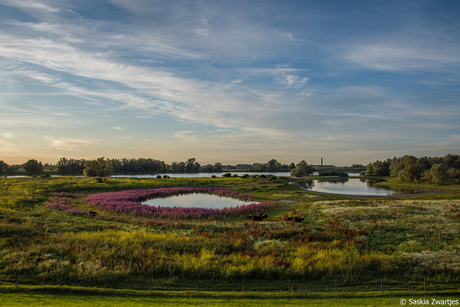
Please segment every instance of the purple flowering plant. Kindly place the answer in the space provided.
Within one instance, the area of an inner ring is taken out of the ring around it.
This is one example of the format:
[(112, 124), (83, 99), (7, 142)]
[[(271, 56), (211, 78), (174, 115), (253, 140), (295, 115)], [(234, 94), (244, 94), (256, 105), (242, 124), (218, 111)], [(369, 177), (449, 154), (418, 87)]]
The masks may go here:
[[(91, 195), (84, 199), (88, 204), (104, 211), (104, 214), (97, 214), (99, 219), (113, 220), (114, 218), (107, 215), (108, 213), (118, 214), (122, 213), (131, 215), (143, 219), (146, 224), (153, 225), (160, 223), (158, 219), (182, 220), (187, 219), (199, 219), (213, 220), (236, 216), (241, 217), (248, 214), (257, 214), (269, 210), (273, 210), (279, 203), (272, 201), (263, 201), (259, 203), (255, 202), (256, 198), (251, 195), (219, 188), (201, 187), (167, 187), (165, 188), (147, 189), (100, 193)], [(194, 207), (196, 208), (151, 206), (141, 203), (148, 199), (169, 197), (192, 193), (203, 193), (232, 198), (247, 201), (254, 201), (253, 203), (245, 204), (230, 208), (225, 208), (215, 209)], [(54, 195), (55, 197), (50, 200), (47, 207), (65, 211), (72, 214), (79, 214), (84, 215), (89, 212), (70, 206), (68, 200), (71, 195)], [(119, 221), (120, 217), (115, 218)]]

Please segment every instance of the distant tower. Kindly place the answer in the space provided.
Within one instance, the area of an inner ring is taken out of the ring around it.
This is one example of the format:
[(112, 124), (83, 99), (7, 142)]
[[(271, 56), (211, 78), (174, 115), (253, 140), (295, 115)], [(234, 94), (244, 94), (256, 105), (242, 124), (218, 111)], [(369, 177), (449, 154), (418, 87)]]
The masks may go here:
[(321, 158), (321, 166), (323, 166), (323, 158)]

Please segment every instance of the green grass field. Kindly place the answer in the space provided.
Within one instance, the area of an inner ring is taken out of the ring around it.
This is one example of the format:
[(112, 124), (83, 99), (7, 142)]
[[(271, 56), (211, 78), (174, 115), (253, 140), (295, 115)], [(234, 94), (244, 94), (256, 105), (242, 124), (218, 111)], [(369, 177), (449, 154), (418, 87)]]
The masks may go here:
[(21, 287), (15, 288), (10, 287), (0, 287), (0, 293), (1, 299), (0, 306), (115, 306), (204, 306), (271, 306), (401, 306), (400, 299), (406, 299), (409, 304), (409, 299), (420, 300), (429, 300), (431, 304), (433, 299), (440, 301), (460, 299), (460, 293), (453, 291), (418, 293), (401, 291), (390, 293), (368, 292), (360, 292), (352, 293), (348, 292), (328, 293), (271, 293), (249, 292), (244, 293), (228, 292), (188, 292), (150, 291), (108, 290), (89, 288), (81, 288), (65, 287), (61, 288), (49, 287)]
[[(0, 306), (46, 305), (71, 306), (113, 306), (118, 304), (137, 306), (201, 305), (248, 306), (254, 305), (295, 306), (303, 305), (328, 306), (399, 306), (399, 299), (413, 296), (451, 298), (460, 293), (460, 190), (458, 184), (436, 186), (430, 183), (411, 184), (418, 188), (439, 188), (450, 192), (392, 198), (350, 198), (302, 191), (287, 183), (290, 179), (240, 178), (181, 178), (157, 179), (111, 178), (103, 181), (89, 178), (59, 177), (0, 178)], [(261, 201), (277, 201), (277, 205), (268, 211), (269, 219), (262, 222), (248, 221), (237, 215), (220, 218), (184, 219), (164, 218), (147, 223), (149, 217), (98, 208), (85, 201), (86, 197), (96, 193), (172, 186), (181, 187), (214, 187), (249, 194)], [(282, 215), (302, 217), (306, 220), (300, 223), (282, 221)], [(384, 280), (384, 294), (380, 293), (380, 279)], [(424, 277), (427, 278), (428, 295), (424, 291)], [(88, 211), (97, 211), (98, 217), (88, 216)], [(294, 292), (289, 294), (287, 290), (290, 283)], [(17, 275), (19, 287), (13, 287)], [(337, 281), (338, 293), (332, 292)], [(241, 293), (243, 280), (246, 293)], [(200, 292), (195, 291), (197, 279)], [(58, 287), (61, 277), (64, 287)], [(50, 208), (50, 203), (61, 204)], [(103, 289), (105, 281), (108, 289)]]

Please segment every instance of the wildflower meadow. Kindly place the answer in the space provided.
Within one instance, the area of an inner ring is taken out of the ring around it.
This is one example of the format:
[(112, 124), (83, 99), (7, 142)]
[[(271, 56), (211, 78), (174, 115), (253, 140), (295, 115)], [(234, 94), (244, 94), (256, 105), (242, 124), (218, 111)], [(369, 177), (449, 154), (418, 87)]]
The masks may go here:
[[(327, 291), (336, 287), (353, 291), (377, 290), (382, 282), (388, 290), (423, 290), (423, 281), (428, 280), (428, 288), (439, 290), (456, 290), (460, 279), (460, 203), (457, 186), (448, 187), (448, 199), (439, 199), (440, 195), (391, 198), (343, 198), (298, 190), (285, 179), (243, 178), (107, 179), (101, 182), (94, 179), (65, 177), (53, 178), (1, 178), (0, 237), (0, 282), (7, 284), (90, 286), (136, 289), (191, 290), (200, 287), (221, 291), (245, 288), (260, 291), (285, 291), (287, 286), (304, 290)], [(192, 193), (201, 193), (243, 200), (248, 204), (218, 209), (150, 206), (143, 203), (146, 199), (172, 197)], [(260, 221), (247, 220), (246, 215), (266, 214), (267, 218)], [(301, 222), (285, 221), (283, 216), (304, 218)]]

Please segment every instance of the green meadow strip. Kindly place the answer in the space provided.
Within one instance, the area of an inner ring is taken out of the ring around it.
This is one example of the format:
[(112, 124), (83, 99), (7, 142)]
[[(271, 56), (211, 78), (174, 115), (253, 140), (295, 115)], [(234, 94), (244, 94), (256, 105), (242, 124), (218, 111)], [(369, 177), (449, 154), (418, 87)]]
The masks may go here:
[(205, 292), (183, 291), (177, 292), (157, 291), (109, 290), (97, 288), (69, 287), (40, 287), (22, 286), (17, 288), (9, 286), (0, 286), (1, 304), (7, 306), (141, 306), (187, 306), (191, 305), (222, 306), (271, 306), (376, 306), (386, 305), (398, 306), (402, 299), (409, 300), (421, 300), (454, 301), (460, 299), (460, 293), (456, 291), (428, 292), (410, 292), (404, 291), (381, 293), (376, 292), (336, 293), (258, 293), (248, 292), (244, 293), (232, 292)]

